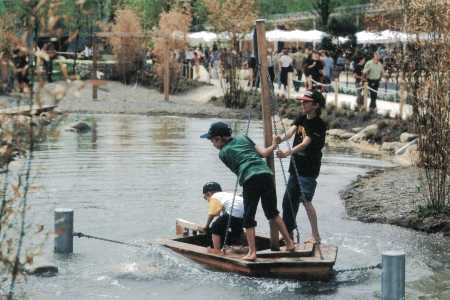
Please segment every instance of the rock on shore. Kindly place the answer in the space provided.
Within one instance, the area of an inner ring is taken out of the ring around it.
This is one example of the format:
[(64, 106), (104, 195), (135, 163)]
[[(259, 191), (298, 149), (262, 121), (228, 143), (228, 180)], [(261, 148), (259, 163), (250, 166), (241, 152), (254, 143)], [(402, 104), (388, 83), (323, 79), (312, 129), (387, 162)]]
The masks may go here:
[(347, 213), (351, 218), (355, 218), (360, 221), (369, 223), (371, 222), (391, 224), (431, 233), (441, 232), (445, 236), (450, 236), (450, 217), (446, 216), (441, 216), (422, 218), (417, 214), (416, 208), (423, 201), (423, 195), (416, 190), (419, 183), (419, 170), (412, 167), (406, 168), (398, 167), (396, 168), (370, 171), (365, 176), (360, 176), (341, 193)]

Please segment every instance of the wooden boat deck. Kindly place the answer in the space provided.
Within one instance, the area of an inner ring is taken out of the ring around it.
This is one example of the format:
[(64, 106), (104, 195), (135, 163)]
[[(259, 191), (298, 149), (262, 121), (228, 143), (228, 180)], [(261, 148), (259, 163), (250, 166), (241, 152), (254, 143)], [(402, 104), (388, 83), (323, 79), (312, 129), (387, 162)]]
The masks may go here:
[[(301, 280), (328, 280), (332, 274), (332, 269), (335, 263), (337, 255), (337, 247), (330, 245), (314, 245), (310, 243), (302, 244), (298, 244), (295, 252), (291, 252), (285, 251), (285, 247), (281, 247), (280, 251), (274, 251), (270, 250), (270, 239), (262, 236), (257, 236), (256, 242), (257, 248), (257, 259), (254, 261), (247, 261), (241, 259), (246, 252), (246, 248), (232, 248), (219, 255), (208, 252), (206, 235), (198, 234), (201, 227), (183, 220), (177, 223), (178, 238), (162, 240), (161, 244), (184, 256), (189, 258), (210, 268), (223, 271), (240, 273), (245, 275), (266, 277), (287, 278)], [(197, 233), (194, 235), (187, 233), (186, 229), (191, 230)], [(190, 223), (192, 225), (183, 226)], [(179, 230), (183, 227), (184, 231)]]

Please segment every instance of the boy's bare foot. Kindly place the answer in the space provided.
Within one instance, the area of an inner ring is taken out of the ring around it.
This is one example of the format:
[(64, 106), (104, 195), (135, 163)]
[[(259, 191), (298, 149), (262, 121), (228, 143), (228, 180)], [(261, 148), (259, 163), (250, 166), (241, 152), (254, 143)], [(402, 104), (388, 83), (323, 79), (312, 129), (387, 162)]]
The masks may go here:
[(311, 238), (307, 240), (303, 243), (307, 244), (309, 243), (315, 245), (319, 245), (321, 243), (320, 239), (317, 239)]
[(242, 260), (249, 261), (255, 261), (256, 259), (256, 254), (249, 254), (245, 255), (243, 258), (242, 256)]
[(286, 251), (291, 252), (295, 252), (296, 248), (295, 244), (294, 243), (291, 239), (287, 244), (286, 247)]
[(219, 249), (208, 247), (207, 250), (208, 253), (213, 254), (219, 255), (223, 255), (224, 253)]

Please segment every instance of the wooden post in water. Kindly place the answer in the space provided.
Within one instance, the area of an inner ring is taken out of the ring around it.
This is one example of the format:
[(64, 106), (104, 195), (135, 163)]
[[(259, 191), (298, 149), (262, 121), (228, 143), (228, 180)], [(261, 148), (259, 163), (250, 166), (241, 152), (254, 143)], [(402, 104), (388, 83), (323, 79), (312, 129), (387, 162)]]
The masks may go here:
[[(270, 98), (270, 89), (268, 80), (269, 76), (268, 71), (267, 54), (265, 32), (265, 20), (260, 19), (256, 21), (256, 27), (258, 51), (260, 68), (261, 90), (261, 97), (263, 121), (264, 135), (265, 147), (271, 146), (273, 137), (272, 126), (272, 120)], [(274, 223), (270, 223), (271, 237), (271, 250), (279, 250), (279, 234)], [(274, 158), (272, 153), (267, 159), (267, 163), (274, 173)], [(274, 178), (274, 185), (275, 183), (275, 176)]]
[(163, 82), (164, 96), (165, 101), (169, 101), (170, 79), (170, 66), (169, 62), (170, 58), (170, 52), (169, 54), (168, 43), (166, 39), (165, 43), (164, 60), (164, 78)]
[(337, 109), (338, 107), (338, 103), (339, 87), (339, 77), (338, 75), (335, 79), (335, 88), (334, 86), (335, 94), (334, 92), (335, 96), (335, 105)]
[(98, 52), (97, 47), (96, 35), (94, 33), (92, 41), (93, 43), (92, 47), (93, 51), (93, 59), (92, 74), (91, 76), (93, 80), (93, 85), (92, 83), (93, 89), (93, 100), (97, 100), (98, 96), (98, 91), (97, 84), (95, 83), (98, 78), (97, 77), (97, 61), (98, 57), (97, 52)]
[(288, 77), (287, 81), (288, 79), (287, 90), (287, 99), (291, 99), (291, 95), (292, 83), (293, 78), (292, 77), (293, 73), (292, 72), (288, 72)]
[(400, 76), (399, 87), (399, 98), (400, 96), (399, 103), (399, 115), (400, 119), (403, 119), (404, 112), (404, 108), (406, 101), (407, 96), (406, 85), (404, 77), (404, 76), (403, 72)]
[(367, 111), (368, 99), (368, 82), (366, 81), (364, 81), (363, 86), (363, 98), (364, 102), (363, 111)]

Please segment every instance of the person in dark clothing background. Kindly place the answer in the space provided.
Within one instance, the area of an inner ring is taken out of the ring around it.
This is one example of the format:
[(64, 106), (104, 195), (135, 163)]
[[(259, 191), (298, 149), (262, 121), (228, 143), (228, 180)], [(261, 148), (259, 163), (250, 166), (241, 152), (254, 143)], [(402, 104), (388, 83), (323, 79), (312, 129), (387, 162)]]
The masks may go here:
[(323, 64), (320, 60), (320, 56), (319, 52), (314, 50), (310, 61), (308, 61), (308, 65), (306, 67), (307, 70), (309, 75), (312, 80), (311, 86), (313, 87), (317, 86), (317, 83), (321, 83), (322, 82), (323, 70)]
[(28, 67), (29, 69), (28, 63), (28, 59), (26, 51), (22, 49), (18, 48), (17, 48), (13, 50), (13, 60), (14, 68), (19, 87), (19, 92), (28, 92), (29, 90)]

